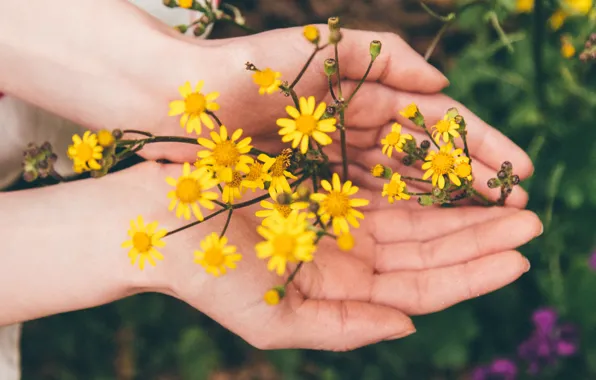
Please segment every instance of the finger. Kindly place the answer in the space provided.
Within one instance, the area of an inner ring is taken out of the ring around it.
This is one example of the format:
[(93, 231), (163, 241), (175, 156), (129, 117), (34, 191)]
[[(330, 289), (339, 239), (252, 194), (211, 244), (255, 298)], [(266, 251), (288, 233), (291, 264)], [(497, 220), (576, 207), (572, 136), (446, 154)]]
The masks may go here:
[(410, 315), (426, 314), (442, 310), (453, 305), (464, 301), (496, 290), (514, 281), (529, 270), (529, 261), (517, 251), (507, 251), (488, 256), (482, 257), (469, 262), (444, 268), (431, 269), (423, 271), (407, 271), (381, 274), (376, 276), (373, 284), (372, 297), (372, 302), (394, 307)]
[[(481, 220), (482, 216), (469, 213), (472, 209), (468, 208), (468, 214), (473, 216), (466, 221), (471, 222), (474, 218), (479, 220), (461, 228), (453, 228), (455, 232), (427, 241), (409, 241), (377, 245), (375, 267), (378, 272), (385, 272), (403, 270), (418, 270), (443, 267), (475, 259), (479, 257), (516, 248), (526, 243), (541, 234), (542, 224), (534, 213), (526, 211), (504, 213), (500, 211), (501, 217), (493, 218), (483, 222)], [(446, 215), (442, 223), (456, 222), (457, 216), (449, 219)], [(424, 218), (422, 222), (428, 229), (428, 225), (436, 225)]]
[(365, 302), (349, 301), (306, 300), (296, 309), (291, 326), (287, 330), (290, 335), (285, 343), (281, 342), (280, 347), (270, 347), (274, 348), (288, 348), (288, 343), (295, 348), (304, 348), (337, 351), (348, 351), (384, 340), (391, 340), (400, 338), (410, 335), (416, 331), (410, 318), (401, 312), (387, 306), (375, 305)]
[[(367, 231), (375, 240), (379, 244), (388, 244), (409, 241), (417, 241), (424, 242), (439, 238), (475, 225), (504, 217), (518, 214), (520, 210), (513, 208), (493, 207), (489, 208), (481, 207), (434, 208), (423, 208), (419, 204), (415, 210), (386, 208), (369, 212), (366, 216), (367, 221), (366, 225)], [(398, 225), (395, 221), (399, 221)]]

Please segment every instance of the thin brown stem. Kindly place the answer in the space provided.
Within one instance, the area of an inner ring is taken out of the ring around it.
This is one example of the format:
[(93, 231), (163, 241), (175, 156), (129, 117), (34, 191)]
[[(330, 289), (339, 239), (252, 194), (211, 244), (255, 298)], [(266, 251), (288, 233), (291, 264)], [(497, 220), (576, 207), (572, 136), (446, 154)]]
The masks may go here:
[(220, 235), (220, 238), (224, 236), (227, 230), (230, 223), (233, 212), (233, 208), (230, 208), (229, 211), (225, 224), (222, 231)]
[(327, 44), (321, 47), (317, 46), (308, 59), (297, 76), (294, 80), (289, 87), (289, 89), (293, 89), (305, 73), (307, 69), (310, 65), (318, 52), (324, 49), (327, 45)]
[(359, 82), (357, 86), (345, 103), (346, 107), (349, 104), (353, 97), (354, 97), (361, 87), (366, 80), (369, 74), (375, 60), (371, 58), (370, 62), (364, 75)]
[(222, 213), (227, 210), (229, 210), (227, 208), (223, 208), (209, 215), (202, 220), (203, 221), (199, 220), (196, 221), (179, 228), (171, 231), (167, 233), (164, 237), (166, 237), (182, 231), (199, 224), (204, 222)]

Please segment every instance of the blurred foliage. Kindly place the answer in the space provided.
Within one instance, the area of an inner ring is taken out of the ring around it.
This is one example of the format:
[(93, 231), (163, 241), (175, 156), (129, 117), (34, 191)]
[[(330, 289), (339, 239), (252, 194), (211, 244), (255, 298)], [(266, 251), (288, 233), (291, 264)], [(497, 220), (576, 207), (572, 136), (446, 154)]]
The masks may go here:
[[(486, 19), (487, 7), (471, 6), (458, 15), (457, 21), (440, 45), (447, 56), (436, 63), (447, 70), (451, 83), (448, 93), (530, 152), (536, 166), (535, 175), (523, 184), (530, 194), (529, 208), (539, 213), (545, 224), (544, 235), (521, 250), (533, 264), (532, 270), (515, 283), (497, 292), (432, 315), (413, 318), (419, 332), (406, 339), (382, 343), (347, 353), (337, 353), (291, 350), (264, 352), (256, 350), (206, 317), (178, 301), (161, 295), (141, 295), (99, 308), (60, 315), (26, 323), (23, 340), (24, 379), (152, 380), (205, 379), (318, 379), (327, 380), (368, 379), (403, 379), (414, 380), (465, 379), (472, 367), (496, 357), (514, 357), (518, 344), (531, 333), (531, 312), (540, 306), (554, 306), (565, 320), (577, 324), (581, 331), (580, 354), (562, 362), (552, 379), (596, 379), (596, 274), (587, 267), (588, 255), (595, 246), (596, 216), (596, 69), (576, 58), (564, 59), (559, 52), (562, 32), (579, 37), (573, 41), (579, 52), (589, 30), (594, 32), (594, 23), (583, 17), (569, 19), (561, 31), (554, 32), (547, 27), (546, 19), (554, 9), (554, 4), (548, 3), (537, 28), (532, 14), (512, 14), (515, 5), (509, 0), (493, 1), (504, 29), (510, 35), (515, 51), (510, 54)], [(250, 12), (249, 23), (260, 9), (257, 1), (235, 1), (236, 5)], [(283, 17), (269, 16), (259, 24), (276, 27), (288, 25)], [(378, 1), (351, 1), (361, 7), (374, 6)], [(321, 21), (326, 15), (318, 14), (300, 22)], [(396, 5), (385, 2), (391, 11), (402, 12)], [(437, 31), (436, 22), (428, 28)]]

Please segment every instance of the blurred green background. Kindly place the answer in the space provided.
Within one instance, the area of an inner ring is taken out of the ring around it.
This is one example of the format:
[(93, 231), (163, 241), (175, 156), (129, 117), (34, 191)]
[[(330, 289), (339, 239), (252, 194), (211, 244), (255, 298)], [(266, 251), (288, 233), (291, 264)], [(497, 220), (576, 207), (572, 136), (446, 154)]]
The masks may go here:
[[(537, 307), (552, 306), (558, 310), (563, 320), (576, 324), (581, 332), (580, 352), (577, 356), (562, 360), (556, 368), (539, 379), (596, 379), (596, 273), (588, 267), (588, 258), (595, 245), (596, 217), (596, 69), (576, 59), (563, 59), (559, 51), (562, 32), (584, 36), (595, 25), (585, 17), (569, 20), (561, 31), (553, 32), (545, 24), (555, 5), (548, 2), (537, 26), (531, 14), (515, 14), (513, 0), (486, 1), (487, 7), (471, 7), (459, 15), (457, 23), (446, 33), (430, 61), (446, 72), (452, 83), (447, 92), (530, 152), (536, 164), (535, 176), (523, 184), (530, 194), (529, 208), (539, 213), (546, 226), (544, 235), (521, 250), (532, 261), (532, 270), (515, 283), (497, 292), (432, 315), (413, 318), (419, 332), (406, 339), (382, 343), (347, 353), (334, 353), (292, 350), (263, 352), (253, 348), (209, 319), (179, 301), (160, 295), (141, 295), (99, 308), (59, 315), (24, 324), (22, 351), (25, 380), (50, 379), (128, 380), (237, 379), (324, 379), (402, 379), (413, 380), (466, 379), (474, 366), (490, 362), (495, 357), (515, 357), (517, 345), (532, 332), (531, 315)], [(282, 0), (229, 1), (244, 12), (249, 24), (258, 30), (325, 21), (330, 16), (339, 14), (345, 27), (397, 32), (422, 54), (443, 23), (425, 13), (416, 1), (368, 0)], [(489, 7), (496, 7), (504, 29), (514, 41), (515, 53), (509, 53), (485, 17)], [(438, 13), (447, 14), (459, 6), (450, 0), (428, 2)], [(215, 28), (214, 37), (218, 38), (243, 34), (231, 26), (221, 25)], [(580, 52), (583, 41), (577, 39), (573, 42)]]

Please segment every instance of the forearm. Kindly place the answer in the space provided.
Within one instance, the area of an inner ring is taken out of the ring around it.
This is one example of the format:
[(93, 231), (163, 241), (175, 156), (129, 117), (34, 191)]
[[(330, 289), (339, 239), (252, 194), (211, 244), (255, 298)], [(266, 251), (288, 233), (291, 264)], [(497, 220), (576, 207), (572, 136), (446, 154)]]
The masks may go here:
[(146, 191), (147, 196), (139, 197), (143, 177), (156, 174), (151, 170), (133, 168), (139, 175), (119, 173), (97, 180), (92, 179), (38, 189), (7, 193), (0, 193), (0, 319), (0, 325), (36, 318), (57, 313), (96, 306), (142, 291), (160, 290), (159, 272), (150, 267), (143, 271), (130, 265), (126, 250), (119, 246), (126, 239), (129, 221), (139, 213), (150, 219), (154, 210), (167, 207), (156, 201), (162, 198), (150, 190)]

